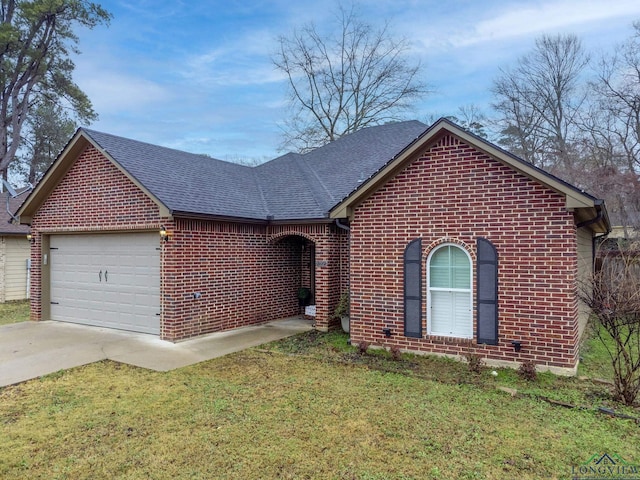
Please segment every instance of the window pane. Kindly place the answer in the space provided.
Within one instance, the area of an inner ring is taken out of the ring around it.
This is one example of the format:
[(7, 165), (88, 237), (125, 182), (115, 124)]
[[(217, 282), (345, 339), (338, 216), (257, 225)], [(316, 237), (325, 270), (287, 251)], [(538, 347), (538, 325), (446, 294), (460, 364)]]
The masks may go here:
[(451, 335), (452, 318), (453, 314), (452, 309), (452, 296), (451, 292), (435, 291), (431, 293), (431, 334), (438, 335)]
[(451, 288), (450, 267), (450, 247), (446, 246), (439, 249), (435, 252), (431, 258), (430, 265), (430, 281), (432, 287), (443, 288)]
[(467, 258), (467, 266), (456, 266), (452, 268), (452, 288), (462, 288), (466, 289), (470, 288), (470, 266)]
[(453, 307), (452, 324), (452, 334), (458, 336), (470, 336), (473, 330), (472, 327), (471, 301), (470, 294), (465, 292), (453, 292), (452, 295)]
[(461, 249), (457, 247), (450, 247), (451, 265), (454, 266), (464, 266), (468, 265), (469, 261), (467, 256), (465, 252)]
[(450, 263), (449, 253), (450, 247), (442, 247), (433, 254), (431, 258), (431, 265), (445, 267), (449, 267)]
[(445, 246), (436, 251), (431, 258), (430, 265), (430, 287), (443, 288), (455, 288), (466, 289), (470, 288), (471, 265), (466, 253), (459, 248), (454, 246)]
[(448, 267), (444, 267), (436, 266), (432, 265), (430, 269), (430, 286), (438, 288), (451, 288), (450, 275), (450, 271)]

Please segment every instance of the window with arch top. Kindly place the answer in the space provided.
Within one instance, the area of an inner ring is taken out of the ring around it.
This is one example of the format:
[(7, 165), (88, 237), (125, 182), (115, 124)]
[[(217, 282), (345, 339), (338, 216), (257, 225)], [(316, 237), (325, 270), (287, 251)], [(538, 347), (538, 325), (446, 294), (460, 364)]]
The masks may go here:
[(467, 251), (455, 244), (444, 244), (439, 246), (431, 252), (427, 260), (427, 309), (428, 313), (427, 326), (429, 335), (448, 336), (462, 338), (473, 338), (472, 266), (471, 259)]

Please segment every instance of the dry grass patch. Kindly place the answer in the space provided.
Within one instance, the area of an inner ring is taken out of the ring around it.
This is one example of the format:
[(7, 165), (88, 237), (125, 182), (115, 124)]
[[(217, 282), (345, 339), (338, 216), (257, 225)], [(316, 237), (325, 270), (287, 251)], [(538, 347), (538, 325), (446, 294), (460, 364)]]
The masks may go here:
[(0, 304), (0, 325), (3, 325), (20, 322), (29, 320), (30, 313), (29, 312), (30, 305), (28, 300), (23, 300), (21, 301), (11, 301)]
[[(282, 479), (376, 479), (567, 478), (572, 468), (598, 452), (614, 452), (640, 464), (640, 430), (633, 422), (605, 417), (589, 410), (572, 410), (554, 407), (531, 396), (512, 397), (496, 390), (496, 385), (519, 383), (518, 374), (501, 371), (497, 380), (486, 373), (474, 374), (464, 365), (430, 358), (403, 357), (402, 362), (394, 362), (389, 353), (379, 351), (360, 356), (342, 343), (345, 336), (309, 334), (269, 346), (270, 350), (250, 350), (168, 373), (158, 373), (110, 362), (98, 363), (0, 390), (0, 477), (4, 479), (41, 478), (53, 479), (114, 478), (141, 479), (157, 478)], [(532, 388), (557, 390), (559, 386), (542, 376)], [(570, 395), (585, 397), (578, 388)], [(561, 388), (572, 392), (570, 383)]]

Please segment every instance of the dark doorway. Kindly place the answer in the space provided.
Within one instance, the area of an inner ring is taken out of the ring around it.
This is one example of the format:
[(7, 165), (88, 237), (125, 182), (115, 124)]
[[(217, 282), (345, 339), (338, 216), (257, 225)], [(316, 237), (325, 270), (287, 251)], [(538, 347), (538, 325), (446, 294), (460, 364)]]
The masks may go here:
[(311, 290), (314, 299), (313, 303), (315, 303), (315, 295), (316, 291), (315, 278), (315, 273), (316, 255), (315, 246), (312, 242), (308, 244), (309, 254), (309, 286)]

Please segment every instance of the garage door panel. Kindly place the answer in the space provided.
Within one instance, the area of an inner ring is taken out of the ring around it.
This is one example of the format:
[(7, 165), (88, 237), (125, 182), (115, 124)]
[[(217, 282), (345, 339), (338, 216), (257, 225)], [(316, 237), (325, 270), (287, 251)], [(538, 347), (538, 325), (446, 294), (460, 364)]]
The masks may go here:
[(51, 250), (50, 278), (51, 292), (51, 319), (149, 333), (159, 334), (160, 286), (160, 258), (158, 249), (159, 237), (155, 232), (146, 234), (135, 233), (71, 235), (52, 235), (50, 240)]
[(112, 274), (114, 275), (113, 281), (120, 285), (127, 286), (132, 288), (136, 288), (136, 287), (140, 282), (140, 276), (135, 275), (130, 273), (120, 273), (120, 272), (116, 274)]

